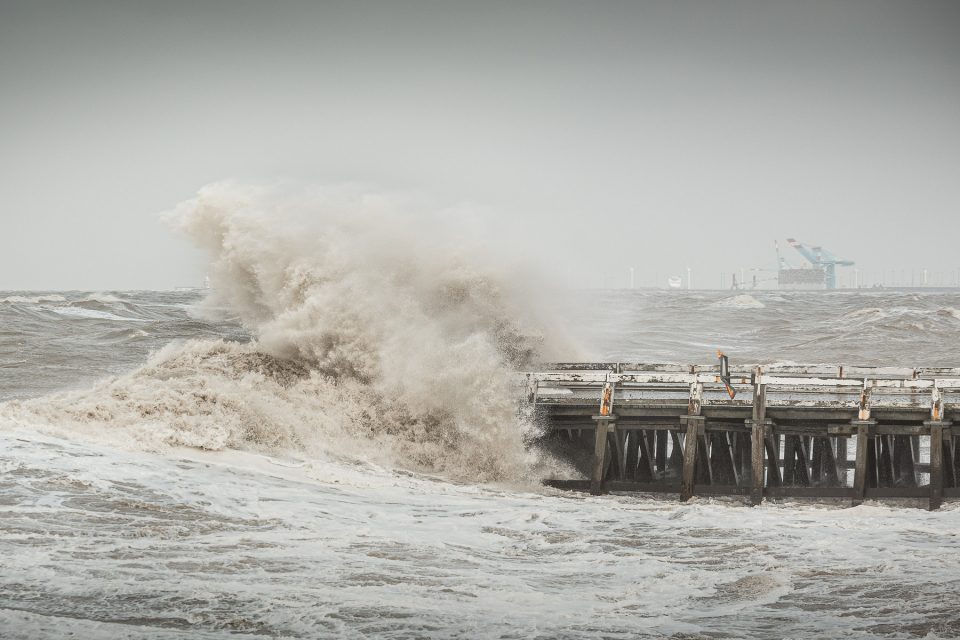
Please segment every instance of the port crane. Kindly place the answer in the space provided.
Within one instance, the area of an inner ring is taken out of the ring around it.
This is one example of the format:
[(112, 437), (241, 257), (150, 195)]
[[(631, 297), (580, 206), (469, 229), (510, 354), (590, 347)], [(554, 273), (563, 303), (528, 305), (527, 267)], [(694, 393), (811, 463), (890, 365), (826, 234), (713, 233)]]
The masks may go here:
[[(840, 258), (819, 246), (807, 246), (792, 238), (788, 238), (787, 242), (810, 263), (812, 267), (824, 270), (826, 289), (836, 289), (836, 266), (853, 266), (856, 262)], [(777, 253), (781, 269), (784, 269), (785, 262), (779, 253), (779, 247)]]

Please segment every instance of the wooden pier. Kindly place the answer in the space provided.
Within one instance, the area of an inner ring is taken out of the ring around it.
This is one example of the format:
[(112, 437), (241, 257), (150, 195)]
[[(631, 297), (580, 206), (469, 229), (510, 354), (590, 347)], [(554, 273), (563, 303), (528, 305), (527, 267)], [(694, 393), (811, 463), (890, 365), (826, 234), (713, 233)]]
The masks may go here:
[(727, 367), (722, 353), (720, 365), (682, 365), (603, 363), (549, 364), (527, 375), (528, 399), (555, 445), (580, 467), (589, 480), (546, 480), (547, 485), (573, 490), (677, 493), (683, 502), (694, 496), (741, 495), (757, 506), (765, 497), (843, 498), (856, 505), (866, 499), (926, 498), (930, 509), (937, 509), (944, 498), (960, 497), (960, 422), (955, 432), (951, 421), (960, 417), (960, 369), (929, 368), (919, 369), (827, 366)]

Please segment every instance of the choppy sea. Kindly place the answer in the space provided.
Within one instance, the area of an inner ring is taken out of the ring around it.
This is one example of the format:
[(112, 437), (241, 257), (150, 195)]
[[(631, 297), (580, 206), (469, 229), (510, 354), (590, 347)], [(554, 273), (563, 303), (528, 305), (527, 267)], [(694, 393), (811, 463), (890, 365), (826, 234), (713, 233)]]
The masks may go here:
[[(62, 638), (711, 638), (960, 638), (960, 508), (949, 502), (936, 513), (901, 504), (840, 505), (783, 501), (752, 508), (734, 500), (696, 499), (688, 505), (666, 498), (619, 495), (596, 497), (545, 489), (535, 481), (543, 462), (529, 451), (500, 468), (482, 452), (512, 446), (509, 434), (474, 442), (450, 431), (439, 408), (416, 420), (383, 399), (393, 387), (377, 386), (375, 394), (310, 370), (301, 353), (287, 353), (262, 326), (255, 336), (241, 314), (200, 312), (201, 291), (166, 292), (0, 292), (0, 637), (7, 639)], [(580, 357), (635, 362), (710, 362), (717, 347), (738, 363), (787, 362), (914, 366), (960, 366), (960, 294), (875, 291), (833, 293), (606, 291), (572, 293), (555, 310)], [(460, 451), (439, 466), (426, 462), (442, 448)], [(459, 428), (472, 424), (470, 414), (454, 417)], [(527, 460), (531, 473), (508, 473)], [(471, 395), (490, 392), (474, 384)]]

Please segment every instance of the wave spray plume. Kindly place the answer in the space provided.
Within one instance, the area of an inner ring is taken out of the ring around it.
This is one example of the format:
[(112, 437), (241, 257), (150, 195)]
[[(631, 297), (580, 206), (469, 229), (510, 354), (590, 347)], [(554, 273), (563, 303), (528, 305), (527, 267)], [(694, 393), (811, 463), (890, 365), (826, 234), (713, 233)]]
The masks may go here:
[(442, 218), (413, 213), (395, 199), (349, 187), (286, 190), (221, 183), (209, 186), (167, 215), (171, 222), (210, 254), (211, 291), (197, 312), (235, 314), (254, 338), (247, 344), (203, 340), (171, 345), (155, 354), (143, 368), (90, 389), (10, 405), (4, 411), (77, 430), (105, 430), (145, 446), (183, 445), (217, 449), (225, 447), (291, 449), (311, 455), (347, 457), (465, 480), (515, 480), (531, 476), (532, 467), (545, 463), (525, 446), (527, 427), (517, 415), (515, 369), (532, 359), (548, 340), (531, 328), (537, 321), (515, 279), (448, 239)]

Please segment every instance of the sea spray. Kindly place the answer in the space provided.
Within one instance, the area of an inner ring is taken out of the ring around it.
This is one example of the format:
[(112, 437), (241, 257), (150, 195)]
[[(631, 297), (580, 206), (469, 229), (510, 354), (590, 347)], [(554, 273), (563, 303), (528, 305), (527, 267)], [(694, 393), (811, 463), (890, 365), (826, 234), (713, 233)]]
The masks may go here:
[(222, 183), (207, 187), (166, 216), (172, 224), (209, 253), (211, 289), (199, 312), (237, 315), (252, 337), (251, 342), (195, 341), (171, 345), (152, 356), (146, 365), (126, 375), (101, 382), (90, 389), (7, 405), (2, 412), (26, 420), (154, 448), (177, 445), (214, 449), (227, 447), (289, 449), (309, 455), (341, 456), (466, 480), (516, 480), (531, 476), (531, 469), (546, 463), (527, 446), (530, 427), (517, 417), (517, 369), (535, 359), (552, 341), (536, 328), (538, 320), (516, 274), (488, 262), (438, 230), (431, 217), (395, 205), (391, 198), (350, 187), (287, 190)]

